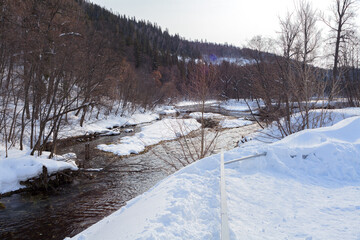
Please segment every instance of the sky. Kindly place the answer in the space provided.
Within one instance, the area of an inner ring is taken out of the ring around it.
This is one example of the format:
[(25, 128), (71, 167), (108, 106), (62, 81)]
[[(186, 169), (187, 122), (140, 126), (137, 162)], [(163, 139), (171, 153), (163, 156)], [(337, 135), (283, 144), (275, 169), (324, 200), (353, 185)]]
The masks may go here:
[[(90, 0), (101, 6), (111, 9), (114, 13), (124, 14), (131, 17), (135, 16), (139, 20), (148, 20), (159, 25), (163, 30), (168, 29), (170, 34), (174, 34), (178, 33), (180, 36), (190, 40), (206, 40), (209, 42), (226, 43), (241, 47), (245, 45), (253, 36), (260, 35), (267, 37), (275, 37), (279, 29), (279, 18), (285, 15), (288, 10), (290, 11), (294, 9), (294, 1), (290, 0)], [(314, 7), (324, 12), (330, 9), (331, 3), (335, 0), (310, 0)], [(358, 16), (356, 22), (360, 27), (360, 16)]]

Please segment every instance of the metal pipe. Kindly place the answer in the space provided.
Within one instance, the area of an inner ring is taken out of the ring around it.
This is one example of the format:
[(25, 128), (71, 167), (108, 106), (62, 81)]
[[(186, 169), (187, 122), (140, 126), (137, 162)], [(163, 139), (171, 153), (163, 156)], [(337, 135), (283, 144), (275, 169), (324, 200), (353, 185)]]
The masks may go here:
[(236, 162), (246, 160), (252, 158), (254, 158), (262, 156), (266, 156), (267, 153), (265, 152), (263, 153), (262, 153), (254, 155), (244, 157), (237, 159), (232, 160), (227, 162), (224, 162), (225, 165)]

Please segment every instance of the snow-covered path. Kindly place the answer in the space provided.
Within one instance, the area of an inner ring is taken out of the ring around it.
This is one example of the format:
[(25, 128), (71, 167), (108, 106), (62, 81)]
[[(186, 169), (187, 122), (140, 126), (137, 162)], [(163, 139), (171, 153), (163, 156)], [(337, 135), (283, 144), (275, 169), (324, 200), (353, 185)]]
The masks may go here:
[[(354, 117), (342, 121), (332, 127), (303, 131), (270, 145), (248, 145), (225, 153), (225, 162), (236, 158), (266, 151), (268, 155), (251, 160), (227, 165), (225, 171), (230, 230), (230, 239), (360, 239), (360, 167), (360, 117)], [(219, 169), (220, 155), (214, 155), (194, 163), (172, 175), (158, 184), (146, 193), (130, 201), (127, 206), (99, 222), (73, 238), (81, 240), (90, 239), (220, 239)]]
[(237, 171), (231, 170), (227, 170), (227, 189), (229, 189), (228, 202), (230, 211), (229, 218), (232, 239), (351, 239), (359, 239), (360, 235), (360, 231), (358, 227), (360, 224), (360, 184), (340, 186), (335, 186), (307, 183), (288, 177), (259, 173), (248, 175), (241, 174)]

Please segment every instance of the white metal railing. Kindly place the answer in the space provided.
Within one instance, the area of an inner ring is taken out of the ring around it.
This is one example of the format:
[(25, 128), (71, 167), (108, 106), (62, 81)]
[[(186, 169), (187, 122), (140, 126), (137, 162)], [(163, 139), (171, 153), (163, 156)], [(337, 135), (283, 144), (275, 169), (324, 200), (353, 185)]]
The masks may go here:
[(249, 156), (244, 157), (226, 162), (224, 162), (224, 154), (222, 149), (221, 153), (220, 170), (220, 191), (221, 211), (221, 240), (229, 240), (229, 234), (228, 215), (228, 211), (226, 198), (225, 173), (225, 165), (228, 164), (240, 161), (242, 161), (262, 156), (266, 156), (266, 152)]
[(228, 214), (226, 197), (225, 180), (224, 175), (225, 177), (224, 158), (224, 154), (222, 149), (221, 154), (220, 174), (220, 191), (221, 211), (221, 240), (229, 240), (229, 233), (228, 218)]
[(253, 158), (259, 157), (262, 156), (266, 156), (267, 153), (265, 152), (263, 153), (257, 154), (249, 156), (244, 157), (237, 159), (232, 160), (227, 162), (224, 162), (225, 165), (235, 162), (247, 160)]

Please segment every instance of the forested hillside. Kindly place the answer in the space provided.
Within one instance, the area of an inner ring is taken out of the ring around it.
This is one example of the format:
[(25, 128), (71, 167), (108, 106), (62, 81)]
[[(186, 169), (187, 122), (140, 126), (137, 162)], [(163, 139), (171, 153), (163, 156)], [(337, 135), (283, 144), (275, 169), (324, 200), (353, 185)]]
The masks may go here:
[(146, 79), (153, 79), (152, 84), (156, 84), (158, 88), (165, 88), (170, 97), (178, 96), (183, 97), (188, 97), (188, 90), (187, 83), (190, 79), (194, 66), (198, 60), (202, 59), (207, 62), (219, 65), (223, 62), (215, 61), (215, 59), (245, 59), (249, 57), (250, 49), (241, 49), (237, 47), (197, 41), (189, 41), (177, 35), (170, 35), (167, 30), (163, 30), (155, 23), (142, 20), (138, 20), (115, 14), (95, 4), (82, 0), (77, 0), (84, 12), (96, 31), (102, 34), (102, 35), (111, 46), (112, 50), (120, 54), (135, 72), (142, 78), (141, 83)]
[(157, 24), (142, 20), (137, 20), (134, 18), (130, 18), (112, 13), (108, 10), (97, 5), (83, 0), (77, 0), (95, 26), (97, 30), (105, 32), (109, 34), (108, 36), (116, 40), (119, 47), (123, 48), (126, 46), (136, 46), (140, 52), (153, 58), (156, 53), (164, 57), (162, 63), (168, 64), (172, 62), (168, 61), (171, 57), (165, 58), (167, 54), (172, 56), (187, 57), (198, 59), (205, 55), (214, 54), (221, 57), (243, 57), (243, 51), (239, 48), (232, 46), (223, 45), (212, 43), (207, 43), (196, 41), (190, 41), (186, 40), (177, 34), (175, 35), (169, 35), (168, 30), (162, 30)]

